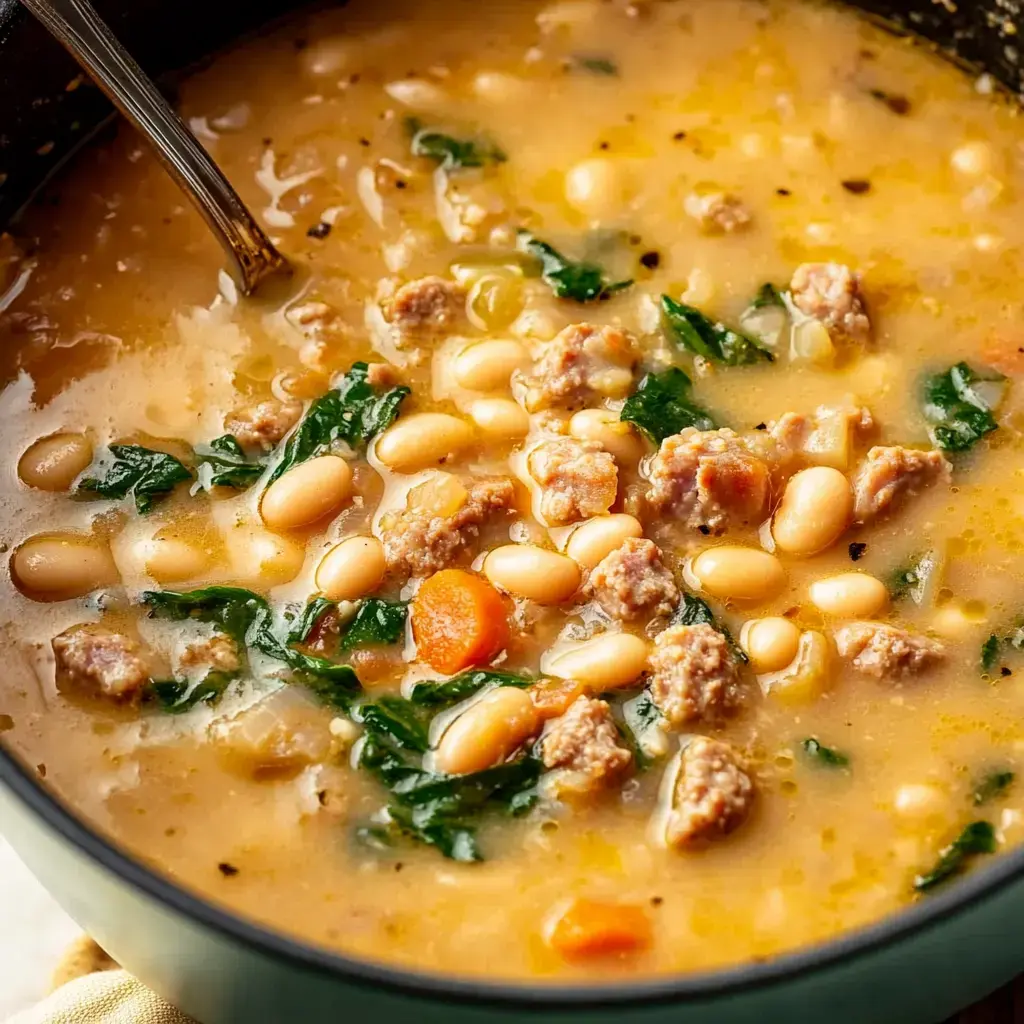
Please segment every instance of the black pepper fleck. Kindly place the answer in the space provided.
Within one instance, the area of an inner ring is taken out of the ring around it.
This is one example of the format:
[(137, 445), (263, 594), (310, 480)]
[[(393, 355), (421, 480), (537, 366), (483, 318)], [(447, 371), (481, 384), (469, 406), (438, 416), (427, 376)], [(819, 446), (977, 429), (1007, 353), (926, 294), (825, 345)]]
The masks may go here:
[(880, 89), (869, 90), (871, 96), (877, 100), (885, 104), (892, 113), (900, 116), (904, 116), (909, 113), (911, 106), (910, 101), (905, 97), (901, 95), (888, 93)]
[(400, 861), (396, 861), (394, 865), (394, 869), (396, 873), (401, 872), (404, 868), (404, 863)]
[(787, 197), (791, 196), (791, 189), (780, 187), (775, 190), (776, 194), (781, 197)]
[(662, 905), (663, 901), (663, 898), (659, 896), (655, 896), (650, 899), (651, 905), (656, 907)]
[(849, 556), (852, 561), (858, 561), (862, 556), (867, 548), (867, 544), (864, 542), (851, 542), (848, 548)]
[(674, 133), (672, 137), (673, 141), (681, 141), (685, 139), (687, 132), (681, 130)]
[(272, 137), (262, 137), (261, 142), (264, 147), (268, 147), (272, 146), (273, 142)]
[(1000, 669), (1001, 676), (1006, 677), (1012, 675), (1012, 671), (1008, 667), (1004, 666)]
[(711, 531), (709, 526), (702, 524), (698, 527), (699, 532), (705, 536), (709, 535)]
[(767, 424), (763, 421), (755, 425), (754, 429), (760, 431), (767, 430)]
[(224, 877), (235, 877), (239, 872), (239, 868), (227, 862), (222, 862), (218, 864), (218, 869)]
[(395, 188), (401, 190), (407, 188), (407, 182), (403, 180), (399, 179), (395, 181)]
[(598, 148), (603, 151), (609, 150), (610, 146), (609, 142), (603, 140), (598, 143)]
[(661, 260), (660, 254), (654, 250), (643, 253), (640, 257), (640, 261), (641, 265), (648, 269), (653, 270), (657, 268), (660, 264)]
[(358, 141), (361, 146), (366, 147), (371, 147), (371, 141), (364, 137), (360, 137)]
[(316, 239), (324, 239), (330, 234), (332, 227), (328, 222), (321, 221), (307, 229), (306, 233), (308, 237)]
[(868, 193), (871, 189), (871, 183), (863, 179), (848, 179), (841, 182), (842, 187), (847, 191), (855, 195), (862, 195)]

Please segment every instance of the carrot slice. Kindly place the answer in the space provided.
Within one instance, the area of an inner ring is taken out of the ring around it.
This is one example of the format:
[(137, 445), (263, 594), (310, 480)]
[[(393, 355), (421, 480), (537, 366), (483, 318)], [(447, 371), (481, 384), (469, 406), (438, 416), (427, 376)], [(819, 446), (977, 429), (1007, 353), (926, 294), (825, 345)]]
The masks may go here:
[(527, 692), (542, 718), (547, 719), (557, 717), (565, 713), (578, 697), (585, 693), (585, 688), (582, 683), (572, 679), (549, 678), (540, 680), (529, 687)]
[(505, 602), (496, 589), (481, 576), (458, 569), (447, 569), (435, 574), (422, 584), (412, 603), (412, 628), (419, 655), (437, 670), (449, 674), (491, 661), (508, 644), (510, 635)]
[(577, 897), (554, 923), (549, 934), (550, 946), (567, 959), (581, 959), (622, 955), (639, 951), (651, 946), (652, 930), (649, 919), (641, 907), (635, 905), (601, 902)]

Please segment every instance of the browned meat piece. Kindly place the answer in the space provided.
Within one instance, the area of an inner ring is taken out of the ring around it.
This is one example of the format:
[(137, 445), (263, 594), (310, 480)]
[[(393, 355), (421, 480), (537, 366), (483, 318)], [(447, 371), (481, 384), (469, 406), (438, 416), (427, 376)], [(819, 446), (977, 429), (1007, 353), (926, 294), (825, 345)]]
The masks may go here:
[(532, 375), (524, 380), (526, 390), (524, 404), (531, 413), (554, 407), (572, 409), (581, 407), (596, 399), (625, 397), (632, 385), (633, 374), (640, 357), (635, 339), (628, 333), (612, 327), (580, 323), (565, 328), (550, 342), (534, 365)]
[(835, 640), (840, 656), (850, 661), (852, 666), (859, 671), (877, 678), (900, 679), (927, 669), (945, 658), (945, 650), (942, 644), (921, 635), (883, 623), (863, 621), (849, 623), (836, 631)]
[(186, 671), (199, 669), (230, 673), (238, 671), (241, 665), (236, 643), (225, 634), (218, 632), (206, 639), (189, 644), (182, 653), (179, 659), (179, 666)]
[(458, 283), (435, 276), (428, 276), (405, 284), (398, 289), (393, 296), (381, 304), (385, 318), (406, 340), (427, 341), (443, 337), (451, 332), (459, 324), (465, 313), (466, 290)]
[(708, 624), (671, 626), (657, 635), (650, 659), (651, 675), (649, 685), (651, 697), (670, 726), (677, 727), (698, 719), (713, 720), (734, 709), (741, 699), (741, 685), (736, 663), (724, 636)]
[(601, 700), (580, 695), (564, 714), (548, 723), (540, 742), (541, 759), (547, 769), (563, 769), (572, 775), (560, 779), (560, 788), (582, 793), (593, 792), (616, 784), (632, 762), (632, 754), (623, 744), (608, 704)]
[(550, 525), (563, 525), (607, 512), (615, 500), (617, 492), (617, 468), (614, 458), (596, 442), (566, 438), (544, 442), (533, 449), (528, 460), (530, 474), (542, 488), (540, 507), (541, 516)]
[(675, 516), (692, 528), (707, 527), (710, 532), (722, 533), (731, 521), (756, 523), (764, 514), (770, 491), (770, 473), (767, 463), (752, 451), (750, 445), (728, 428), (712, 431), (700, 431), (688, 427), (683, 432), (665, 439), (648, 468), (649, 489), (646, 494), (647, 502), (655, 512)]
[(674, 789), (672, 807), (666, 822), (665, 839), (670, 846), (687, 847), (704, 840), (719, 838), (731, 832), (745, 820), (755, 797), (754, 785), (737, 752), (729, 744), (704, 737), (695, 737), (683, 751)]
[(335, 308), (321, 301), (310, 301), (291, 308), (286, 313), (286, 319), (302, 333), (307, 340), (300, 351), (300, 358), (304, 365), (320, 371), (328, 370), (340, 352), (340, 346), (350, 340), (350, 330)]
[(794, 306), (804, 314), (823, 323), (834, 339), (858, 343), (866, 342), (870, 338), (871, 326), (860, 290), (859, 276), (855, 274), (845, 265), (833, 263), (807, 263), (799, 266), (793, 276), (790, 286), (790, 296)]
[(52, 639), (58, 683), (81, 687), (114, 698), (128, 698), (134, 696), (150, 679), (149, 667), (138, 643), (126, 635), (91, 626), (74, 627)]
[(770, 425), (768, 435), (775, 445), (774, 459), (788, 470), (794, 462), (829, 466), (845, 471), (848, 467), (853, 447), (874, 429), (873, 417), (867, 408), (850, 406), (838, 408), (821, 406), (811, 415), (799, 413), (786, 413), (775, 423)]
[(938, 482), (949, 484), (951, 477), (951, 465), (940, 452), (909, 449), (898, 446), (884, 447), (876, 446), (869, 450), (865, 459), (858, 468), (853, 479), (855, 520), (859, 522), (870, 521), (889, 509), (893, 504)]
[(702, 231), (708, 234), (734, 233), (747, 227), (753, 221), (749, 210), (738, 196), (723, 192), (713, 192), (704, 194), (692, 193), (685, 198), (684, 205), (685, 212), (698, 223)]
[(620, 547), (606, 556), (591, 572), (587, 587), (589, 596), (593, 598), (609, 616), (622, 620), (634, 619), (643, 616), (668, 616), (679, 600), (679, 591), (672, 574), (661, 561), (661, 551), (652, 541), (641, 538), (628, 538)]
[(284, 402), (272, 399), (231, 412), (225, 419), (224, 426), (226, 431), (234, 436), (242, 446), (269, 449), (278, 444), (298, 421), (302, 413), (302, 405), (298, 402)]
[(441, 514), (431, 507), (413, 505), (400, 512), (385, 515), (381, 523), (382, 539), (389, 568), (396, 572), (421, 577), (429, 576), (465, 556), (479, 535), (481, 525), (494, 515), (506, 512), (514, 505), (515, 492), (513, 482), (506, 477), (476, 482), (468, 491), (465, 501), (453, 512)]

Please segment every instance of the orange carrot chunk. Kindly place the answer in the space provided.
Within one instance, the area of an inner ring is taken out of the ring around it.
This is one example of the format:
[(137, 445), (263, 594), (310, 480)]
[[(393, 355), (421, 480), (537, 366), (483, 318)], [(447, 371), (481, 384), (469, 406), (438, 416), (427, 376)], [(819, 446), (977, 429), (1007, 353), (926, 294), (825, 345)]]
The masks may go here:
[(479, 575), (456, 569), (447, 569), (436, 573), (422, 584), (412, 603), (412, 628), (419, 656), (440, 672), (452, 674), (475, 665), (486, 664), (507, 646), (510, 637), (505, 601), (494, 587)]
[(527, 692), (540, 716), (545, 719), (554, 718), (564, 714), (577, 698), (585, 693), (585, 688), (582, 683), (571, 679), (548, 678), (539, 680), (530, 687)]
[(549, 944), (566, 959), (582, 959), (599, 957), (620, 956), (642, 950), (650, 946), (652, 939), (652, 929), (649, 919), (642, 908), (634, 905), (611, 903), (576, 898), (554, 923), (549, 935)]

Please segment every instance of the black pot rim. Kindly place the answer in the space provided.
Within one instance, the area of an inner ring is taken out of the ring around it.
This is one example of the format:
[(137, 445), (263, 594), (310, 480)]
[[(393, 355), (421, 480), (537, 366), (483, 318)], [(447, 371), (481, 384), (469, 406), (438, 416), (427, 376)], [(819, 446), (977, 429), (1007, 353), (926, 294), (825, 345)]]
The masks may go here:
[(355, 958), (307, 943), (240, 916), (174, 884), (169, 879), (135, 859), (80, 818), (0, 742), (0, 782), (50, 830), (90, 860), (160, 905), (264, 956), (283, 960), (304, 970), (340, 978), (365, 987), (383, 988), (409, 996), (507, 1009), (579, 1010), (620, 1007), (638, 1009), (646, 1006), (702, 1002), (785, 983), (874, 954), (938, 926), (982, 899), (997, 897), (1001, 889), (1024, 878), (1024, 846), (1009, 851), (944, 891), (868, 926), (844, 934), (820, 944), (770, 958), (697, 974), (675, 975), (602, 985), (590, 982), (571, 985), (552, 985), (512, 981), (492, 982), (479, 978), (441, 975)]

